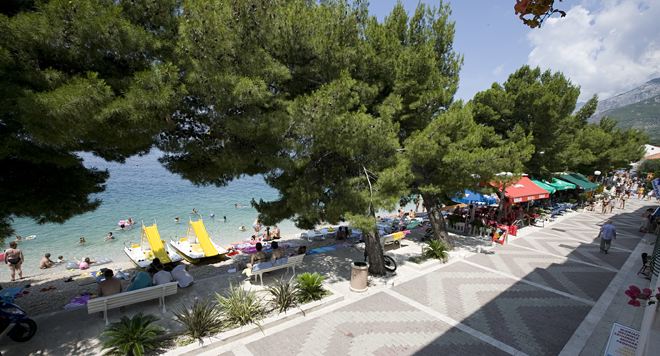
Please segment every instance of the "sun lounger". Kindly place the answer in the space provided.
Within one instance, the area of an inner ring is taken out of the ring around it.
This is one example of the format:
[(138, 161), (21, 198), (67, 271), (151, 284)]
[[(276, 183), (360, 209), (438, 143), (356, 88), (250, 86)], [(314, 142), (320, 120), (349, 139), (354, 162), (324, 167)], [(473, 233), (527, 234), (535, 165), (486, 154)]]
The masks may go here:
[(316, 238), (325, 239), (325, 235), (322, 232), (314, 230), (309, 230), (311, 231), (306, 231), (300, 234), (301, 238), (304, 238), (311, 242), (314, 238)]
[(263, 274), (269, 272), (281, 269), (286, 269), (288, 273), (289, 268), (292, 268), (294, 276), (295, 274), (295, 269), (296, 265), (302, 265), (305, 254), (299, 254), (285, 258), (279, 259), (275, 261), (264, 262), (256, 264), (252, 267), (250, 277), (253, 275), (256, 276), (260, 279), (261, 285), (263, 285)]
[(399, 231), (401, 232), (396, 232), (388, 235), (382, 236), (381, 237), (381, 243), (384, 247), (385, 246), (393, 244), (399, 244), (400, 246), (400, 240), (401, 240), (406, 236), (409, 231)]
[(162, 306), (162, 311), (166, 313), (165, 304), (165, 296), (173, 295), (177, 293), (177, 282), (168, 283), (127, 292), (123, 292), (105, 297), (94, 298), (89, 300), (87, 303), (88, 315), (97, 312), (103, 312), (106, 325), (109, 324), (107, 313), (108, 310), (138, 303), (154, 299), (159, 299), (159, 305)]

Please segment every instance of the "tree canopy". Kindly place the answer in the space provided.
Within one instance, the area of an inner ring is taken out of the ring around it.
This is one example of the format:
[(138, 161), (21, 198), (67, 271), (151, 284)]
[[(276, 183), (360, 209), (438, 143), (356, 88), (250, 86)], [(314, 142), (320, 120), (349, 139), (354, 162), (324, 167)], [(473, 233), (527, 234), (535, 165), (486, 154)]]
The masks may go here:
[(463, 193), (464, 189), (469, 188), (476, 190), (479, 183), (492, 181), (496, 173), (506, 170), (522, 174), (522, 166), (529, 158), (533, 149), (531, 138), (519, 129), (514, 132), (508, 132), (505, 137), (498, 135), (492, 127), (478, 124), (474, 121), (471, 107), (457, 103), (448, 111), (438, 116), (422, 130), (415, 133), (405, 142), (405, 162), (411, 172), (410, 188), (411, 192), (422, 196), (436, 234), (444, 240), (448, 239), (442, 216), (438, 211), (444, 203), (449, 202), (451, 198)]
[(549, 178), (553, 173), (575, 170), (591, 173), (595, 167), (606, 171), (615, 166), (623, 165), (641, 159), (641, 148), (646, 139), (643, 134), (635, 130), (625, 130), (615, 129), (613, 120), (604, 119), (598, 124), (591, 124), (586, 121), (595, 111), (598, 99), (594, 96), (580, 110), (575, 110), (580, 89), (561, 74), (523, 66), (515, 72), (501, 85), (496, 83), (488, 90), (477, 93), (472, 101), (477, 122), (493, 127), (498, 134), (504, 135), (511, 130), (519, 128), (533, 137), (532, 142), (536, 151), (525, 165), (525, 172), (538, 178)]
[(0, 192), (3, 200), (0, 206), (0, 237), (12, 233), (10, 222), (12, 217), (32, 217), (38, 222), (62, 222), (74, 215), (93, 210), (100, 202), (90, 199), (89, 195), (103, 190), (108, 173), (84, 167), (76, 152), (87, 151), (109, 160), (121, 161), (132, 155), (145, 152), (153, 145), (154, 137), (168, 125), (168, 117), (173, 113), (172, 98), (176, 95), (179, 74), (175, 66), (166, 59), (177, 28), (170, 15), (177, 5), (176, 1), (142, 1), (122, 2), (86, 0), (74, 1), (55, 0), (46, 2), (18, 1), (4, 2), (0, 16), (0, 155)]
[[(434, 8), (420, 3), (410, 16), (399, 3), (382, 22), (368, 14), (366, 1), (251, 0), (17, 1), (4, 2), (0, 8), (0, 159), (0, 238), (11, 233), (11, 217), (32, 217), (38, 222), (59, 222), (99, 206), (90, 196), (103, 190), (108, 173), (85, 167), (76, 153), (88, 151), (105, 159), (121, 162), (132, 155), (145, 153), (155, 145), (166, 153), (161, 162), (171, 171), (196, 184), (223, 185), (244, 175), (261, 175), (281, 194), (276, 200), (253, 202), (266, 224), (289, 218), (302, 228), (349, 218), (367, 231), (378, 208), (394, 208), (399, 199), (422, 193), (432, 211), (463, 189), (488, 180), (501, 170), (544, 177), (558, 171), (602, 169), (619, 166), (638, 156), (642, 133), (616, 129), (610, 119), (594, 125), (586, 122), (598, 103), (595, 97), (579, 111), (574, 110), (580, 90), (561, 74), (523, 66), (501, 85), (495, 84), (465, 105), (453, 102), (463, 58), (453, 48), (455, 27), (447, 3)], [(374, 232), (367, 232), (369, 249), (378, 246)], [(444, 227), (435, 224), (437, 235)]]

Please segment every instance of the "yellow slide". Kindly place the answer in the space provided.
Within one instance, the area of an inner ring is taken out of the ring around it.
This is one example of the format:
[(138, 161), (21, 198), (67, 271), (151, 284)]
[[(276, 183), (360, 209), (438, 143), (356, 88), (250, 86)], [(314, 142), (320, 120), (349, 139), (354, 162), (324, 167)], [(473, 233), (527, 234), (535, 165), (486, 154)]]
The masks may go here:
[(217, 256), (219, 253), (215, 247), (212, 243), (205, 227), (201, 219), (196, 221), (190, 221), (190, 225), (191, 225), (199, 243), (204, 253), (205, 257), (210, 257)]
[(150, 226), (143, 226), (143, 231), (147, 239), (152, 251), (153, 255), (158, 258), (163, 264), (172, 262), (171, 261), (165, 249), (165, 247), (158, 231), (156, 223)]

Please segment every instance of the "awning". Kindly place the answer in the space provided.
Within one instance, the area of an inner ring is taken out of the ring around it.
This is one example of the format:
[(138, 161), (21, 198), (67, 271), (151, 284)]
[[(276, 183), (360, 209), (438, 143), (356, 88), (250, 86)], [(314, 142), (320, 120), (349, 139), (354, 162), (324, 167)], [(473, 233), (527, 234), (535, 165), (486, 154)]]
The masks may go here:
[(580, 174), (576, 173), (567, 173), (560, 175), (561, 179), (575, 184), (576, 185), (587, 192), (594, 191), (599, 185), (591, 182), (587, 178)]
[(466, 189), (463, 194), (451, 199), (455, 202), (465, 204), (489, 205), (497, 204), (497, 199), (489, 195), (486, 195)]
[(551, 182), (544, 181), (544, 184), (545, 183), (553, 187), (558, 191), (568, 190), (575, 189), (577, 188), (575, 184), (564, 181), (553, 177)]
[(551, 194), (554, 194), (557, 190), (557, 189), (549, 184), (546, 183), (538, 180), (532, 179), (531, 180), (532, 182), (541, 188), (547, 191)]
[[(545, 199), (549, 198), (549, 192), (543, 189), (537, 185), (532, 182), (528, 177), (523, 176), (517, 182), (506, 187), (505, 192), (505, 196), (510, 199), (514, 203), (519, 203), (541, 199)], [(499, 185), (495, 184), (493, 185), (497, 187)]]

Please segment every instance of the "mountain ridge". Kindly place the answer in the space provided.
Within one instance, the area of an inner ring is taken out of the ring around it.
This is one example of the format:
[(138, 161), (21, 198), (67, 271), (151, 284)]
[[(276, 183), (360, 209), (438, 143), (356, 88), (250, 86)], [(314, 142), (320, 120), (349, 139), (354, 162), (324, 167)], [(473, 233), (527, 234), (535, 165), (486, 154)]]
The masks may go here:
[(644, 101), (660, 95), (660, 77), (650, 80), (637, 87), (604, 100), (599, 101), (596, 112), (594, 114), (589, 121), (596, 122), (600, 120), (608, 111)]
[(601, 118), (606, 116), (615, 119), (618, 127), (625, 128), (633, 128), (638, 129), (646, 133), (649, 137), (650, 143), (656, 145), (660, 144), (660, 77), (652, 79), (641, 85), (635, 88), (599, 102), (596, 113), (588, 120), (591, 122), (599, 122)]

